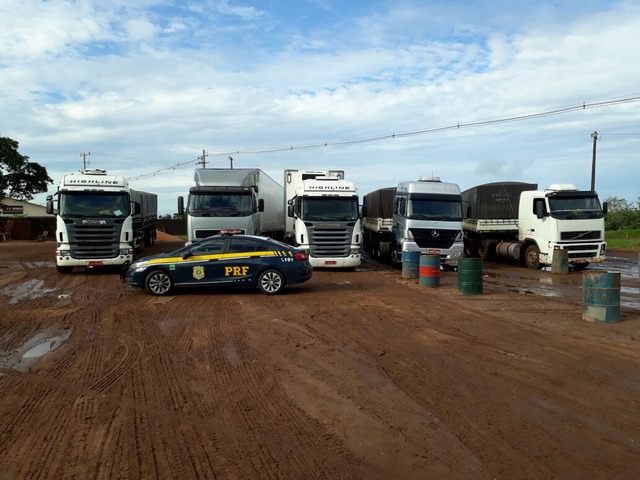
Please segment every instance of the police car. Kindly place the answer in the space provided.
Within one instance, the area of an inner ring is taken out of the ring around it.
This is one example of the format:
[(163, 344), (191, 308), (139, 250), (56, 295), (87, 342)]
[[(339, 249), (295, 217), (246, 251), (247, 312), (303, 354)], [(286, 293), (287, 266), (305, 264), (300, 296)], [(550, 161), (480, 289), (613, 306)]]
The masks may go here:
[(142, 288), (152, 295), (166, 295), (172, 292), (174, 288), (189, 287), (242, 286), (257, 288), (266, 294), (276, 294), (281, 292), (286, 285), (298, 284), (308, 281), (312, 276), (312, 268), (309, 262), (308, 252), (265, 237), (246, 235), (234, 235), (225, 234), (209, 237), (174, 251), (145, 257), (134, 262), (121, 272), (121, 281), (137, 288)]

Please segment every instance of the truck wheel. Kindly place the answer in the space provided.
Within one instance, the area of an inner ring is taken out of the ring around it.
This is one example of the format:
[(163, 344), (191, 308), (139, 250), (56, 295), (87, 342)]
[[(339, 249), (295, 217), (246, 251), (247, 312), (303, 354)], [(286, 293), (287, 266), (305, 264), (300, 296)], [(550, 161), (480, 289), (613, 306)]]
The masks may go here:
[(276, 294), (280, 293), (283, 289), (285, 285), (285, 280), (283, 275), (279, 271), (272, 269), (267, 270), (260, 274), (258, 281), (258, 288), (264, 293), (270, 295)]
[(536, 244), (531, 244), (526, 247), (524, 254), (524, 263), (527, 268), (534, 269), (538, 269), (541, 267), (539, 255), (539, 249)]
[(159, 296), (167, 295), (173, 289), (173, 282), (169, 274), (163, 270), (157, 269), (148, 274), (145, 280), (145, 289), (151, 294)]
[(60, 273), (64, 274), (72, 272), (73, 268), (72, 266), (56, 266), (56, 270)]

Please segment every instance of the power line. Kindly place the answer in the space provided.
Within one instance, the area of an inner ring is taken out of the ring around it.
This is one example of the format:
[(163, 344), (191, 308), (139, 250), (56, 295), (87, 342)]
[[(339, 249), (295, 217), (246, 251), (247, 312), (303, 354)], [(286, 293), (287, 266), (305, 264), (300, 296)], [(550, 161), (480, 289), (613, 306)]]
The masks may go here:
[[(242, 154), (265, 154), (310, 149), (345, 146), (404, 138), (461, 129), (494, 125), (540, 118), (564, 114), (576, 111), (630, 103), (640, 101), (640, 96), (634, 96), (625, 98), (579, 104), (573, 106), (563, 107), (545, 111), (501, 118), (490, 119), (471, 122), (460, 122), (449, 125), (413, 131), (394, 133), (358, 139), (293, 146), (229, 151), (216, 153), (207, 153), (206, 156), (226, 156)], [(132, 180), (148, 177), (195, 162), (204, 163), (204, 149), (203, 156), (197, 159), (179, 163), (173, 166), (158, 170), (151, 173), (133, 177)]]

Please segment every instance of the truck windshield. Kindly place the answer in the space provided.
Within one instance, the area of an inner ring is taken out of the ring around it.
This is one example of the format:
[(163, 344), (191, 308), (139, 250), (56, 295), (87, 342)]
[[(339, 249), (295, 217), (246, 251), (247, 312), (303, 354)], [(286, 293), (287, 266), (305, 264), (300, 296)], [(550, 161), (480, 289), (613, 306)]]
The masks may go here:
[(130, 205), (128, 197), (125, 193), (83, 192), (61, 192), (59, 200), (59, 215), (63, 217), (121, 217), (130, 215)]
[(462, 221), (462, 212), (461, 197), (449, 196), (411, 195), (407, 215), (408, 219), (440, 220), (445, 221)]
[(549, 197), (549, 201), (550, 213), (553, 218), (562, 219), (598, 219), (604, 216), (599, 200), (597, 196), (564, 196), (560, 197)]
[(240, 217), (249, 216), (253, 214), (255, 210), (253, 203), (253, 196), (249, 193), (244, 194), (240, 193), (215, 193), (211, 194), (193, 193), (189, 196), (188, 212), (191, 216), (198, 217)]
[(357, 197), (305, 197), (302, 199), (301, 212), (301, 219), (310, 221), (314, 220), (335, 221), (353, 221), (358, 219), (358, 201)]

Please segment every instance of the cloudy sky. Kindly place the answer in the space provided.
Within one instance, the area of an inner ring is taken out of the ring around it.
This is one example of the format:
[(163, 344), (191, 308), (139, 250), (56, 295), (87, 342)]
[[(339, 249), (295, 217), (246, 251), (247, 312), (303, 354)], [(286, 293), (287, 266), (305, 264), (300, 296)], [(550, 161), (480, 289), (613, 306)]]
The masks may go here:
[(207, 167), (233, 167), (260, 168), (282, 184), (284, 168), (340, 168), (365, 193), (424, 175), (435, 175), (466, 188), (493, 181), (526, 181), (544, 186), (561, 181), (590, 189), (594, 130), (597, 134), (595, 187), (602, 198), (616, 196), (634, 202), (640, 195), (640, 65), (637, 42), (640, 31), (640, 1), (401, 0), (76, 0), (1, 0), (0, 9), (0, 135), (19, 141), (21, 153), (44, 166), (57, 184), (65, 173), (82, 169), (84, 152), (91, 167), (130, 177), (133, 188), (158, 193), (160, 214), (175, 213), (178, 195), (186, 196), (199, 158), (205, 150)]

